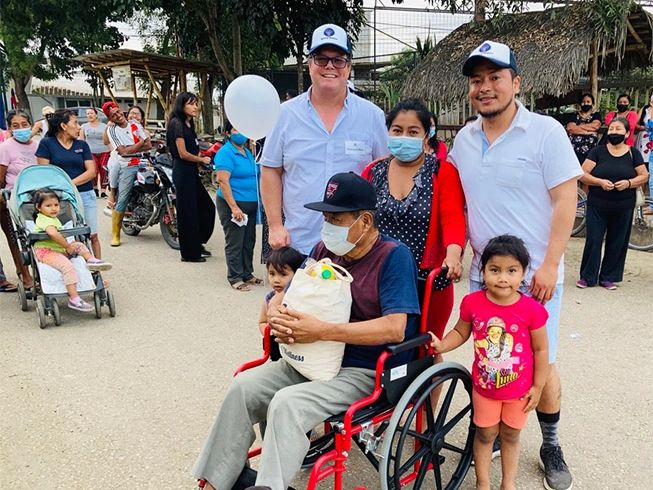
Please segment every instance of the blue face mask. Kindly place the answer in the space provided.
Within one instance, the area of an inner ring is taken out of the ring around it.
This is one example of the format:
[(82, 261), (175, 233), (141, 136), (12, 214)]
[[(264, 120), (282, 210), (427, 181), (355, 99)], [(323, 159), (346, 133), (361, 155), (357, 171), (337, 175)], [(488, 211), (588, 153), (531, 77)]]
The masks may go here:
[(20, 129), (12, 130), (12, 134), (14, 138), (15, 139), (19, 142), (23, 143), (27, 143), (30, 140), (31, 136), (32, 129), (30, 128), (22, 128), (24, 129)]
[(433, 126), (431, 126), (431, 127), (428, 134), (428, 138), (429, 140), (435, 136), (436, 134), (436, 128)]
[(244, 135), (240, 133), (232, 133), (230, 137), (231, 142), (236, 145), (241, 146), (245, 144), (248, 140), (248, 138)]
[(388, 141), (388, 147), (392, 155), (398, 160), (402, 162), (411, 162), (417, 159), (423, 152), (423, 139), (421, 138), (398, 136), (389, 136)]

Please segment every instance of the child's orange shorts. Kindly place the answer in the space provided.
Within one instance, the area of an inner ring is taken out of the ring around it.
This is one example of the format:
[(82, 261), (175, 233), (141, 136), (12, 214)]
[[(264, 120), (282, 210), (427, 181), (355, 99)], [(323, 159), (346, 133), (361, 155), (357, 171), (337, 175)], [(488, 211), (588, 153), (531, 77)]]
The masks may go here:
[(528, 413), (523, 411), (528, 403), (528, 398), (523, 399), (499, 400), (491, 399), (479, 394), (476, 390), (472, 390), (472, 399), (474, 410), (473, 420), (476, 426), (482, 428), (492, 427), (502, 422), (511, 428), (520, 430), (524, 428), (527, 421)]

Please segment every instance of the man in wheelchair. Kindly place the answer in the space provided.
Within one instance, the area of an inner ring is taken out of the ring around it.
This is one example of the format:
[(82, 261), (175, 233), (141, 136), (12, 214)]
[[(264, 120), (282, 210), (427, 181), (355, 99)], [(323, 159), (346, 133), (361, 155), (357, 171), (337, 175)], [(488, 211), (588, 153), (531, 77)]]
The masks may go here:
[[(344, 412), (354, 402), (370, 394), (375, 386), (375, 363), (387, 344), (399, 342), (416, 334), (420, 309), (416, 288), (417, 272), (413, 257), (406, 246), (380, 234), (375, 222), (376, 194), (371, 184), (353, 173), (339, 173), (330, 178), (325, 190), (323, 201), (304, 205), (309, 209), (322, 212), (324, 216), (322, 238), (309, 255), (316, 260), (328, 257), (335, 263), (347, 269), (354, 279), (351, 285), (352, 303), (350, 322), (345, 324), (327, 323), (309, 315), (272, 305), (268, 315), (272, 332), (281, 343), (308, 343), (320, 340), (340, 341), (347, 343), (340, 373), (329, 381), (309, 381), (283, 360), (267, 363), (237, 375), (230, 386), (193, 472), (196, 478), (207, 480), (205, 489), (232, 490), (247, 461), (248, 451), (255, 439), (254, 425), (264, 422), (266, 426), (256, 486), (275, 490), (285, 490), (299, 469), (309, 448), (307, 433), (331, 416)], [(395, 355), (386, 363), (386, 367), (404, 364), (409, 353)]]

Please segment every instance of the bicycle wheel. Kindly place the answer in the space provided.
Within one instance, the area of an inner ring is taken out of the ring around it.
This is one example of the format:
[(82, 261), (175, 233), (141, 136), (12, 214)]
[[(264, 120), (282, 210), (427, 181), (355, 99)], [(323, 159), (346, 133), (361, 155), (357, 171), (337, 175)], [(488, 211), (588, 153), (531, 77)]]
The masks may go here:
[(644, 205), (636, 207), (634, 211), (631, 231), (629, 243), (629, 248), (636, 250), (643, 251), (653, 250), (653, 215), (644, 214), (644, 210), (651, 208), (653, 209), (653, 198), (647, 197), (644, 201)]
[(582, 231), (585, 227), (586, 219), (586, 214), (587, 196), (585, 192), (579, 187), (577, 189), (577, 205), (576, 216), (572, 230), (571, 236), (578, 236)]

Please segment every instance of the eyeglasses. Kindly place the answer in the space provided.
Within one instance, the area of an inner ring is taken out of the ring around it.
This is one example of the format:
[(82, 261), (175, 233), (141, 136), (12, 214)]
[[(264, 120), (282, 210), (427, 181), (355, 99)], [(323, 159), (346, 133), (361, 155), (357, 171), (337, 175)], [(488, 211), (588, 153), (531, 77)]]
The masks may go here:
[(330, 61), (334, 68), (341, 69), (346, 67), (350, 60), (345, 57), (330, 57), (322, 55), (313, 55), (312, 58), (315, 64), (321, 67), (326, 67)]

